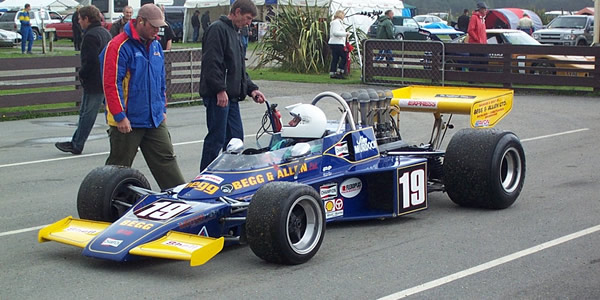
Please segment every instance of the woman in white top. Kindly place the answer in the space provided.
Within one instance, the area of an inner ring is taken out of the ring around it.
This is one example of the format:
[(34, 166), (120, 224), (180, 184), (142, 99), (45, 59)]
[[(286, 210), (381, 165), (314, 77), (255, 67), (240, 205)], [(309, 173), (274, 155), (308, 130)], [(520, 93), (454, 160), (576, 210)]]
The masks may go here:
[(345, 74), (347, 59), (347, 55), (344, 49), (347, 37), (351, 34), (346, 32), (345, 27), (342, 21), (345, 17), (345, 13), (341, 10), (339, 10), (334, 14), (334, 18), (330, 25), (330, 37), (328, 42), (332, 55), (332, 59), (330, 67), (330, 78), (338, 78), (342, 79), (345, 78)]

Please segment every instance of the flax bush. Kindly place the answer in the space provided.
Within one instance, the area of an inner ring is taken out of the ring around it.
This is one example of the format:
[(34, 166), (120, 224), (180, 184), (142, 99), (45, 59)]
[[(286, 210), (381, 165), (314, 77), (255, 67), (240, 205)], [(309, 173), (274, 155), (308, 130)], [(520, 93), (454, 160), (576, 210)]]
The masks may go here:
[(256, 50), (259, 55), (257, 69), (274, 63), (287, 71), (302, 73), (321, 73), (327, 71), (330, 59), (329, 50), (327, 44), (329, 36), (329, 20), (331, 20), (327, 7), (311, 6), (304, 6), (280, 5), (276, 16), (272, 19), (267, 32)]

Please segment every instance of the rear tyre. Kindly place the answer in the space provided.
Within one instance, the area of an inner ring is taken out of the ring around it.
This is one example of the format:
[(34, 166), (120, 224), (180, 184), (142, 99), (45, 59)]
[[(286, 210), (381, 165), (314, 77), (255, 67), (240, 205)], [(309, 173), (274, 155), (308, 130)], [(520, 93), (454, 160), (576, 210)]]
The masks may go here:
[(503, 209), (512, 205), (518, 197), (524, 184), (525, 174), (525, 157), (523, 148), (518, 138), (511, 132), (494, 129), (462, 129), (453, 136), (447, 148), (443, 168), (445, 189), (451, 200), (461, 206), (494, 209)]
[(79, 217), (84, 219), (109, 222), (113, 222), (126, 213), (130, 206), (136, 203), (142, 197), (138, 194), (127, 187), (131, 185), (147, 189), (150, 189), (150, 184), (143, 174), (137, 170), (121, 166), (107, 165), (93, 169), (84, 179), (80, 186), (77, 198), (77, 206)]
[(397, 40), (404, 40), (404, 38), (403, 34), (400, 34), (400, 33), (396, 35), (395, 38)]
[(247, 240), (250, 247), (256, 255), (266, 261), (274, 263), (295, 265), (304, 263), (312, 258), (317, 252), (323, 240), (325, 229), (325, 216), (319, 194), (311, 187), (306, 185), (288, 182), (272, 182), (261, 187), (253, 197), (248, 210), (246, 225)]

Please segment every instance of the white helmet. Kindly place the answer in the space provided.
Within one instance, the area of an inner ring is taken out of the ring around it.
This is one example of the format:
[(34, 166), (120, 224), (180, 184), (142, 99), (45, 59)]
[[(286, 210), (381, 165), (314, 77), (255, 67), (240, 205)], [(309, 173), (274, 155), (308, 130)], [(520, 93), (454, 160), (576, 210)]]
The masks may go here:
[(281, 130), (281, 136), (284, 138), (308, 138), (312, 139), (317, 138), (321, 138), (325, 133), (327, 121), (325, 113), (319, 108), (310, 104), (300, 104), (295, 106), (294, 106), (290, 113), (294, 118), (290, 121), (288, 126), (283, 126)]

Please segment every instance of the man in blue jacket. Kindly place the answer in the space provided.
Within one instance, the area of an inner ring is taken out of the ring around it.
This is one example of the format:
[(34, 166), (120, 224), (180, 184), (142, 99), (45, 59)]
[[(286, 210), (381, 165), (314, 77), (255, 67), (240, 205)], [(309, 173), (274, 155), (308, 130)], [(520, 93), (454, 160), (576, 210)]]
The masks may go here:
[(32, 12), (30, 11), (31, 9), (30, 4), (25, 4), (23, 10), (19, 11), (18, 15), (18, 19), (20, 22), (21, 27), (20, 28), (20, 33), (22, 37), (21, 48), (23, 55), (25, 52), (25, 45), (27, 40), (27, 54), (32, 54), (33, 34), (30, 21)]
[(110, 152), (106, 165), (114, 165), (131, 166), (139, 147), (151, 171), (159, 186), (163, 190), (185, 183), (182, 173), (179, 169), (166, 123), (166, 84), (163, 49), (156, 38), (161, 26), (166, 25), (162, 11), (155, 4), (146, 4), (140, 8), (137, 18), (124, 25), (124, 31), (112, 39), (100, 56), (103, 74), (103, 84), (107, 107), (106, 117), (109, 126)]
[(258, 90), (258, 86), (251, 81), (246, 71), (245, 61), (239, 31), (244, 26), (249, 26), (258, 11), (255, 5), (251, 0), (236, 0), (232, 5), (228, 16), (222, 16), (209, 26), (203, 37), (203, 42), (200, 87), (200, 91), (206, 110), (208, 133), (204, 142), (200, 170), (204, 170), (219, 154), (222, 149), (226, 146), (230, 139), (235, 138), (243, 139), (243, 128), (238, 101), (243, 100), (248, 94), (256, 103), (263, 103), (265, 99), (263, 93)]

